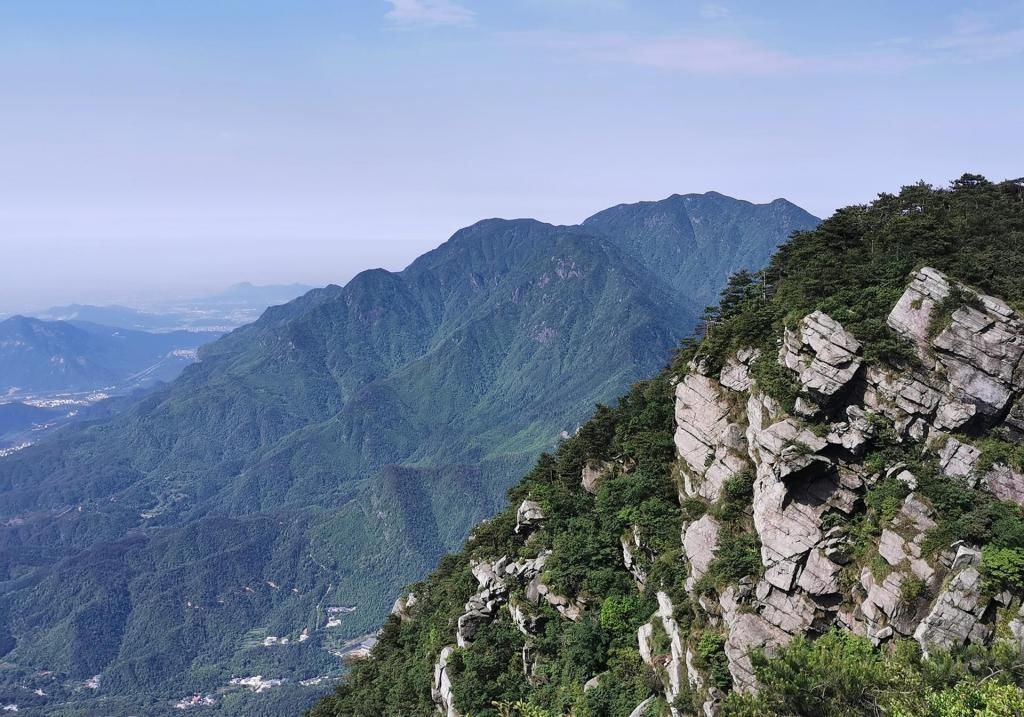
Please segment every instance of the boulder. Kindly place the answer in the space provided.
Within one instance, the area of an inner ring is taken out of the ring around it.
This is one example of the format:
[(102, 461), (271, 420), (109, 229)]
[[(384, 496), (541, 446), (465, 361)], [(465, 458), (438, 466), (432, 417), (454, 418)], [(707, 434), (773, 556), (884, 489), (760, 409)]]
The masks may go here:
[(813, 596), (824, 596), (839, 593), (839, 582), (838, 577), (842, 566), (828, 558), (825, 552), (820, 549), (814, 549), (809, 553), (806, 563), (797, 583), (798, 587)]
[(538, 632), (542, 619), (539, 615), (534, 614), (523, 605), (515, 601), (508, 602), (508, 609), (513, 622), (521, 633), (528, 636), (536, 634)]
[(456, 639), (457, 643), (460, 648), (467, 648), (473, 641), (477, 633), (482, 627), (491, 622), (493, 615), (492, 610), (478, 609), (472, 609), (460, 616), (457, 623)]
[(796, 373), (801, 386), (801, 392), (809, 396), (820, 405), (825, 406), (851, 382), (861, 367), (862, 360), (859, 356), (861, 344), (834, 319), (820, 311), (816, 311), (802, 319), (794, 331), (786, 330), (779, 356), (780, 363)]
[(972, 478), (975, 474), (976, 469), (982, 453), (978, 448), (962, 442), (952, 437), (948, 437), (939, 451), (940, 470), (947, 476), (966, 479)]
[(541, 507), (536, 501), (526, 499), (520, 505), (517, 512), (515, 531), (517, 534), (521, 532), (527, 532), (544, 520), (545, 516)]
[(402, 622), (407, 622), (412, 619), (409, 610), (416, 604), (417, 600), (415, 593), (411, 592), (396, 599), (391, 611), (391, 615), (395, 616)]
[(874, 429), (867, 417), (864, 409), (856, 405), (851, 405), (846, 408), (847, 421), (831, 424), (826, 439), (828, 443), (843, 448), (851, 457), (858, 457), (862, 455), (870, 438), (874, 435)]
[(585, 607), (583, 603), (555, 593), (536, 575), (527, 587), (526, 598), (532, 602), (537, 603), (542, 599), (558, 611), (561, 616), (572, 621), (579, 620)]
[(759, 358), (761, 354), (760, 350), (745, 348), (738, 351), (736, 355), (727, 359), (720, 373), (719, 381), (721, 385), (733, 391), (740, 392), (749, 392), (753, 382), (750, 372), (750, 365)]
[(596, 494), (599, 481), (606, 475), (612, 464), (606, 462), (593, 460), (588, 460), (582, 469), (581, 484), (585, 491), (592, 495)]

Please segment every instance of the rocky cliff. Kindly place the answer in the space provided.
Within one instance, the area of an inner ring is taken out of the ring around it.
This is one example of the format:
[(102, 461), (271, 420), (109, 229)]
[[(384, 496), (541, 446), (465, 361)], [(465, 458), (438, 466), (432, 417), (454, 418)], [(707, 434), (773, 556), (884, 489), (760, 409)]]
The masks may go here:
[(511, 492), (513, 507), (477, 529), (464, 550), (396, 606), (377, 652), (316, 709), (315, 715), (424, 714), (435, 710), (450, 717), (497, 713), (598, 715), (771, 714), (736, 710), (741, 698), (760, 689), (760, 665), (793, 641), (834, 633), (857, 636), (882, 655), (910, 645), (922, 661), (938, 654), (955, 661), (967, 648), (993, 649), (1024, 652), (1024, 573), (1024, 477), (1019, 444), (1024, 433), (1024, 319), (1007, 303), (929, 266), (904, 273), (898, 288), (864, 284), (857, 298), (875, 310), (889, 297), (876, 322), (853, 307), (795, 313), (786, 280), (743, 287), (742, 309), (723, 307), (701, 342), (685, 349), (672, 369), (636, 388), (614, 409), (604, 409)]

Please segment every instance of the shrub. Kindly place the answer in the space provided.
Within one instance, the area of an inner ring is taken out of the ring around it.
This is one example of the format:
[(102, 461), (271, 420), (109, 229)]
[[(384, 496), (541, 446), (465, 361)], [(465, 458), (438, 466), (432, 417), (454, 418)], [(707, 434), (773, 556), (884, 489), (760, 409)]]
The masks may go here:
[(726, 654), (724, 649), (725, 639), (724, 635), (716, 632), (708, 631), (701, 634), (696, 647), (696, 651), (699, 666), (707, 670), (711, 678), (711, 682), (720, 690), (727, 691), (732, 688), (732, 679)]
[(985, 545), (982, 550), (982, 565), (984, 574), (991, 587), (998, 589), (1007, 589), (1019, 592), (1024, 591), (1024, 549), (1014, 548), (1000, 548), (993, 545)]

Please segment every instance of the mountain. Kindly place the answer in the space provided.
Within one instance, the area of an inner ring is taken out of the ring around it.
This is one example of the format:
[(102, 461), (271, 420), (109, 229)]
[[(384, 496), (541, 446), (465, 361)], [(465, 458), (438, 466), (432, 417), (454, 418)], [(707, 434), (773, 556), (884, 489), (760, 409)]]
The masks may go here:
[(102, 390), (121, 390), (125, 387), (174, 378), (183, 366), (192, 361), (199, 346), (216, 338), (215, 334), (182, 331), (162, 334), (156, 334), (112, 328), (86, 322), (46, 321), (16, 315), (0, 323), (0, 395), (28, 395), (61, 392), (69, 393)]
[(247, 306), (261, 308), (285, 303), (312, 290), (314, 287), (297, 283), (282, 285), (255, 285), (249, 282), (241, 282), (232, 286), (220, 293), (197, 299), (193, 302), (198, 304)]
[(505, 510), (475, 528), (465, 545), (397, 600), (373, 650), (309, 713), (311, 717), (467, 715), (494, 717), (717, 715), (728, 717), (884, 714), (911, 717), (1019, 714), (1024, 703), (1024, 180), (995, 184), (968, 174), (944, 190), (918, 184), (864, 206), (848, 207), (782, 246), (763, 272), (733, 274), (702, 335), (687, 340), (669, 366), (623, 395), (614, 407), (602, 407), (510, 490)]
[(65, 412), (60, 409), (31, 405), (20, 402), (10, 402), (8, 403), (0, 403), (0, 451), (10, 443), (16, 443), (19, 436), (35, 427), (45, 425), (61, 417)]
[(62, 306), (57, 306), (40, 313), (35, 317), (47, 321), (61, 321), (68, 322), (79, 321), (131, 330), (157, 332), (181, 329), (181, 317), (175, 314), (158, 313), (120, 305), (110, 305), (100, 306), (85, 304), (71, 304)]
[(53, 307), (38, 314), (37, 318), (54, 321), (80, 321), (140, 331), (163, 332), (180, 330), (203, 331), (226, 331), (253, 321), (269, 306), (286, 303), (309, 291), (312, 287), (300, 284), (261, 286), (243, 282), (214, 295), (153, 304), (144, 309), (118, 305), (99, 306), (84, 304), (75, 304)]
[(603, 211), (584, 221), (584, 228), (617, 238), (620, 244), (644, 263), (645, 267), (664, 281), (669, 288), (690, 302), (697, 312), (717, 302), (718, 294), (734, 267), (759, 270), (778, 244), (777, 238), (780, 231), (787, 235), (813, 225), (816, 221), (803, 210), (783, 198), (761, 205), (737, 201), (715, 191), (704, 194), (674, 195), (662, 201), (620, 205)]
[[(505, 491), (537, 455), (577, 428), (596, 402), (611, 400), (636, 378), (655, 369), (696, 322), (697, 300), (649, 269), (645, 239), (665, 243), (659, 232), (606, 232), (597, 225), (558, 227), (531, 220), (490, 220), (467, 227), (399, 273), (367, 270), (346, 284), (311, 291), (201, 349), (199, 363), (112, 420), (69, 431), (0, 461), (0, 639), (8, 669), (0, 671), (0, 700), (38, 711), (176, 714), (175, 701), (211, 697), (221, 714), (281, 714), (309, 702), (321, 679), (338, 676), (345, 655), (362, 650), (403, 584), (423, 577), (443, 553), (457, 549), (470, 527), (499, 509)], [(715, 195), (690, 195), (693, 216), (722, 222), (721, 233), (702, 228), (701, 242), (719, 245), (715, 264), (693, 265), (693, 283), (740, 268), (756, 268), (793, 228), (812, 228), (818, 221), (792, 205), (761, 207)], [(775, 234), (735, 232), (735, 218), (759, 211)], [(674, 207), (675, 233), (687, 215)], [(24, 687), (47, 694), (31, 698)]]

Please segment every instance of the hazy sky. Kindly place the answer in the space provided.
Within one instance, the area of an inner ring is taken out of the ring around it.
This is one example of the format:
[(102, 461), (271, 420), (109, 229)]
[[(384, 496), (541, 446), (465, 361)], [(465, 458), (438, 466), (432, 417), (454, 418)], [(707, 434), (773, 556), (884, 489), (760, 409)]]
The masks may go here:
[(341, 283), (358, 270), (379, 265), (397, 269), (462, 226), (487, 216), (528, 216), (569, 224), (614, 203), (713, 189), (759, 202), (783, 196), (820, 215), (921, 178), (941, 184), (968, 170), (996, 179), (1024, 176), (1024, 3), (950, 0), (828, 2), (695, 2), (664, 0), (0, 0), (0, 312), (74, 300), (99, 302), (212, 288), (239, 281)]

